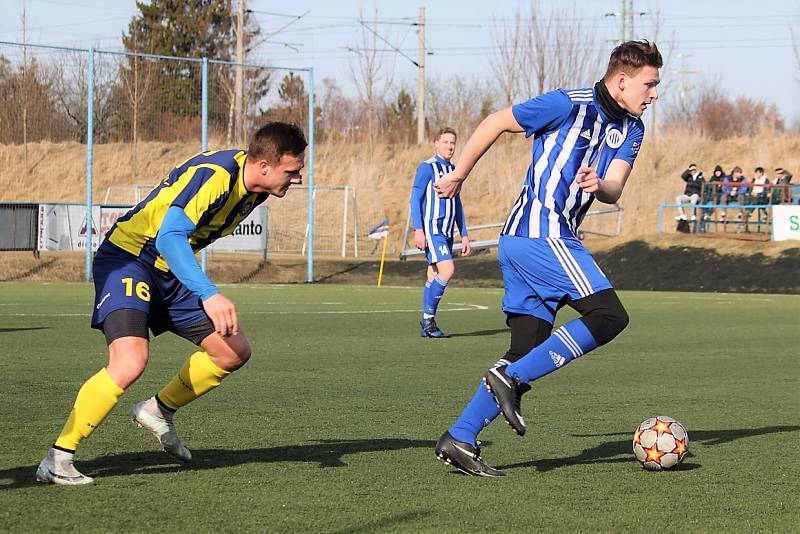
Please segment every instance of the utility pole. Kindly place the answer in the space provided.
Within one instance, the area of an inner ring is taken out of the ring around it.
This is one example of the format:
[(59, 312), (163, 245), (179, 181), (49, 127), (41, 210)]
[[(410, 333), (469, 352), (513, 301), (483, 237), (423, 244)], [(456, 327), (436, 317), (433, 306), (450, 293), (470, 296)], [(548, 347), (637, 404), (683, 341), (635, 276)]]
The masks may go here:
[(628, 42), (633, 34), (633, 27), (632, 0), (622, 0), (621, 10), (622, 8), (620, 31), (621, 29), (620, 38), (620, 43)]
[(689, 70), (688, 59), (694, 55), (682, 53), (677, 55), (681, 60), (681, 69), (676, 73), (681, 75), (680, 96), (681, 108), (684, 113), (688, 113), (688, 100), (689, 94), (693, 87), (687, 75), (694, 74), (698, 71)]
[(417, 144), (423, 144), (426, 142), (425, 127), (425, 57), (426, 53), (425, 46), (425, 7), (420, 5), (419, 12), (418, 34), (419, 38), (418, 53), (418, 82), (417, 105)]
[(244, 82), (243, 78), (244, 48), (244, 28), (245, 0), (238, 0), (236, 35), (236, 59), (237, 65), (235, 68), (234, 111), (234, 141), (236, 144), (243, 142), (244, 137), (243, 102), (243, 90)]
[(633, 8), (633, 0), (621, 0), (621, 11), (617, 12), (605, 13), (606, 17), (620, 17), (620, 31), (619, 44), (632, 40), (634, 35), (634, 16), (644, 16), (646, 12), (635, 12)]

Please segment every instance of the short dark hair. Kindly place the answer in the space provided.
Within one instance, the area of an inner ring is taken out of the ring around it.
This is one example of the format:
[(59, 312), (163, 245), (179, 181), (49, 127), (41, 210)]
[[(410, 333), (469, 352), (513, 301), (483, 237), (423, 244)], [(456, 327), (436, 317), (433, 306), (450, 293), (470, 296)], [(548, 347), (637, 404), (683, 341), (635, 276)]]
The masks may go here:
[(627, 74), (634, 75), (645, 66), (651, 66), (660, 69), (663, 65), (663, 59), (655, 43), (645, 40), (640, 41), (628, 41), (619, 45), (612, 51), (604, 79), (608, 79), (619, 71), (623, 71)]
[(247, 153), (250, 158), (259, 159), (264, 159), (271, 164), (277, 164), (284, 154), (300, 155), (304, 151), (308, 144), (304, 135), (298, 126), (290, 123), (280, 122), (270, 122), (259, 128), (252, 136), (249, 144)]
[(759, 166), (755, 168), (755, 172), (759, 172), (764, 173), (764, 168), (760, 166)]
[(435, 141), (440, 139), (444, 134), (451, 134), (455, 136), (457, 139), (457, 133), (452, 127), (446, 126), (439, 129), (434, 139)]

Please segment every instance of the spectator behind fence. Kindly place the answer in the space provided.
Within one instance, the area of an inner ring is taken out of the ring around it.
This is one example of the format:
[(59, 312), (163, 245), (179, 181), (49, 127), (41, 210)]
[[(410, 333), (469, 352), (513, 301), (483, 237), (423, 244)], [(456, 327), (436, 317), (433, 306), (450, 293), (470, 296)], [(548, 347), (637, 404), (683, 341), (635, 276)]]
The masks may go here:
[[(747, 203), (761, 205), (769, 204), (769, 197), (768, 188), (763, 187), (764, 184), (770, 184), (769, 179), (763, 167), (759, 166), (754, 169), (753, 186), (750, 192), (749, 198)], [(761, 220), (761, 215), (767, 216), (767, 209), (762, 207), (758, 211), (759, 221)], [(748, 217), (755, 208), (748, 208), (747, 213)]]
[[(744, 204), (746, 195), (749, 189), (747, 186), (730, 186), (730, 190), (728, 194), (728, 202), (736, 204)], [(736, 166), (731, 171), (730, 178), (730, 182), (735, 184), (745, 181), (742, 167)]]
[(768, 177), (765, 172), (764, 168), (759, 166), (754, 169), (754, 176), (752, 180), (753, 186), (750, 195), (750, 204), (763, 204), (767, 203), (768, 195), (766, 191), (767, 188), (763, 187), (763, 184), (769, 184), (770, 182)]
[[(726, 181), (727, 177), (725, 176), (722, 168), (720, 165), (716, 165), (711, 177), (703, 190), (703, 204), (712, 204), (717, 205), (721, 203), (722, 197), (721, 184)], [(703, 216), (704, 220), (712, 219), (711, 217), (714, 212), (714, 208), (703, 208)]]
[[(693, 207), (697, 204), (700, 199), (700, 194), (705, 181), (701, 171), (698, 168), (696, 164), (693, 163), (682, 173), (681, 178), (686, 184), (683, 194), (676, 196), (676, 202), (678, 205), (679, 215), (675, 220), (687, 220), (682, 204), (691, 203)], [(692, 209), (691, 221), (696, 220), (694, 209)]]
[[(792, 193), (790, 187), (782, 188), (776, 187), (772, 189), (771, 204), (779, 204), (784, 203), (791, 204), (792, 200)], [(778, 166), (775, 170), (776, 184), (781, 185), (789, 185), (793, 176), (792, 173)]]

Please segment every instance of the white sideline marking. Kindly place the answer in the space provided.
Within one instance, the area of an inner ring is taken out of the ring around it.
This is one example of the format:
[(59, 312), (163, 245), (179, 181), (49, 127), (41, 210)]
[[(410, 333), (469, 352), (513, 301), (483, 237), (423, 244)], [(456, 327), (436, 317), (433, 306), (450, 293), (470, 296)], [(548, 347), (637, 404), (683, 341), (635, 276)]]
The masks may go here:
[[(240, 315), (265, 315), (270, 314), (287, 315), (296, 314), (309, 315), (318, 314), (322, 315), (327, 314), (363, 314), (386, 313), (420, 313), (419, 308), (413, 309), (389, 309), (367, 310), (321, 310), (311, 311), (305, 310), (293, 311), (285, 310), (263, 311), (251, 311), (238, 313)], [(89, 317), (92, 313), (56, 313), (52, 314), (36, 313), (8, 313), (4, 314), (0, 314), (0, 317)], [(488, 306), (476, 304), (459, 304), (465, 307), (451, 308), (439, 308), (443, 312), (478, 311), (489, 310)]]
[(665, 300), (679, 300), (677, 301), (690, 300), (715, 301), (719, 303), (728, 303), (733, 302), (732, 298), (739, 302), (745, 300), (749, 302), (766, 302), (768, 303), (775, 302), (776, 298), (785, 295), (774, 295), (769, 297), (761, 296), (756, 296), (750, 294), (716, 293), (718, 294), (700, 295), (692, 295), (676, 296), (670, 295), (664, 296)]

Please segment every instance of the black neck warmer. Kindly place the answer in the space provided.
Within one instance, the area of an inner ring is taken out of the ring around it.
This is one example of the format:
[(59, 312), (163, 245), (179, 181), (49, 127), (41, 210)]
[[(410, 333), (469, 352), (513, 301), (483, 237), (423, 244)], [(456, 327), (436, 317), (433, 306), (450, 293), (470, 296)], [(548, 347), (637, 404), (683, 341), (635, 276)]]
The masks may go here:
[(626, 117), (627, 113), (613, 98), (602, 80), (599, 80), (594, 87), (598, 101), (603, 112), (614, 122), (620, 122)]

